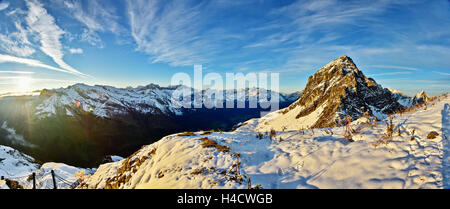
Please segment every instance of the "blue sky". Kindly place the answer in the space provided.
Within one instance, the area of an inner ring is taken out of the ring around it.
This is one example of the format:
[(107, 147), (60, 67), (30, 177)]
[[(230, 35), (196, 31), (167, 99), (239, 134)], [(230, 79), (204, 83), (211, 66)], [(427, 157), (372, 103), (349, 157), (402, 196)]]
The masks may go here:
[(280, 72), (280, 90), (287, 92), (302, 90), (306, 84), (308, 76), (335, 58), (345, 54), (349, 55), (366, 75), (372, 77), (385, 87), (390, 87), (411, 95), (423, 89), (434, 95), (450, 91), (450, 0), (425, 1), (421, 0), (396, 1), (384, 0), (357, 1), (321, 0), (310, 1), (276, 0), (247, 0), (243, 1), (223, 0), (210, 1), (168, 0), (83, 0), (0, 0), (0, 88), (0, 93), (62, 87), (80, 82), (125, 87), (155, 83), (165, 86), (169, 85), (171, 76), (179, 72), (193, 73), (193, 64), (203, 64), (204, 73), (211, 72), (223, 73)]

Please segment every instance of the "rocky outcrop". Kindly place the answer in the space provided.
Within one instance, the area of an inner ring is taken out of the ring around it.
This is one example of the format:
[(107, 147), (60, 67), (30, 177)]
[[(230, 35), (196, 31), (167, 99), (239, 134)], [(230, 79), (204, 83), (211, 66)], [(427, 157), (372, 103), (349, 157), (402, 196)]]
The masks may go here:
[(350, 116), (354, 120), (359, 119), (365, 112), (380, 118), (406, 107), (399, 103), (397, 98), (387, 89), (378, 84), (371, 78), (366, 77), (357, 67), (350, 57), (346, 56), (341, 56), (318, 70), (316, 73), (309, 77), (306, 87), (298, 100), (287, 108), (280, 111), (281, 114), (265, 121), (264, 125), (268, 126), (273, 125), (279, 129), (289, 129), (322, 128), (336, 126), (340, 120)]

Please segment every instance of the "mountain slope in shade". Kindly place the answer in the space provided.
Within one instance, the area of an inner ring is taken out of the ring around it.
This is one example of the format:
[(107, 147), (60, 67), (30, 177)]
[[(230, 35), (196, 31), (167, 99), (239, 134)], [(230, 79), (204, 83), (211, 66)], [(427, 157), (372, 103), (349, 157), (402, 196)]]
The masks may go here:
[(295, 130), (313, 128), (322, 128), (336, 126), (340, 121), (346, 121), (345, 117), (350, 117), (354, 120), (356, 120), (366, 113), (375, 116), (380, 119), (387, 115), (406, 107), (399, 103), (398, 99), (387, 89), (378, 84), (372, 79), (367, 77), (359, 70), (350, 57), (343, 56), (338, 58), (321, 68), (313, 75), (309, 77), (308, 82), (300, 98), (290, 106), (282, 110), (270, 114), (265, 117), (261, 118), (257, 130)]
[[(141, 188), (247, 188), (250, 179), (252, 188), (258, 185), (268, 189), (342, 188), (449, 188), (450, 178), (450, 168), (448, 138), (450, 127), (450, 95), (447, 94), (409, 112), (401, 114), (393, 114), (394, 133), (387, 143), (379, 140), (384, 138), (386, 125), (385, 121), (353, 121), (351, 127), (359, 131), (353, 135), (354, 142), (350, 142), (344, 138), (344, 127), (319, 128), (302, 131), (278, 131), (272, 139), (267, 135), (258, 136), (252, 129), (244, 126), (233, 132), (215, 132), (207, 134), (201, 133), (167, 136), (155, 143), (143, 147), (135, 153), (122, 161), (101, 165), (93, 175), (86, 177), (80, 188), (118, 188), (122, 189)], [(432, 139), (426, 138), (432, 130), (440, 134)], [(212, 146), (205, 146), (205, 140), (215, 141), (215, 143), (207, 142)], [(222, 147), (230, 147), (229, 152)], [(415, 129), (413, 136), (410, 132)], [(249, 123), (247, 126), (257, 125)]]
[[(246, 108), (225, 108), (211, 109), (205, 108), (195, 109), (183, 108), (177, 109), (171, 100), (172, 93), (178, 87), (161, 87), (153, 84), (134, 88), (118, 88), (107, 86), (90, 86), (82, 84), (77, 84), (66, 88), (43, 90), (40, 96), (35, 97), (29, 96), (0, 98), (0, 139), (0, 143), (12, 147), (30, 155), (43, 162), (61, 162), (80, 167), (96, 167), (109, 155), (115, 155), (128, 156), (145, 144), (152, 143), (170, 134), (186, 131), (211, 130), (211, 129), (230, 130), (236, 124), (261, 115), (261, 111), (269, 111), (258, 104), (259, 108), (249, 108), (249, 101), (255, 101), (258, 96), (262, 95), (261, 90), (254, 88), (237, 90), (234, 98), (227, 94), (226, 101), (246, 101)], [(287, 94), (279, 93), (280, 103), (280, 108), (285, 108), (299, 97), (299, 93)], [(184, 88), (192, 93), (192, 89)]]

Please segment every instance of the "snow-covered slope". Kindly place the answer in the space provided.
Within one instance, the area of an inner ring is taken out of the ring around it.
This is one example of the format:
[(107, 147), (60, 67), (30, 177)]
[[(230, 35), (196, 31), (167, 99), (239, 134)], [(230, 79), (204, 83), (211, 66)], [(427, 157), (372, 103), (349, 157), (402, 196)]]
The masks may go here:
[(24, 154), (12, 148), (0, 145), (0, 176), (9, 177), (17, 177), (31, 174), (35, 170), (39, 168), (39, 165), (35, 163), (32, 157)]
[[(80, 110), (90, 112), (100, 117), (109, 117), (113, 115), (127, 113), (130, 111), (134, 111), (142, 113), (183, 115), (183, 109), (179, 108), (183, 104), (174, 104), (171, 99), (174, 91), (181, 86), (166, 87), (162, 87), (152, 84), (135, 88), (117, 88), (109, 86), (91, 86), (83, 84), (76, 84), (67, 88), (63, 88), (50, 90), (43, 90), (40, 96), (41, 100), (37, 101), (36, 108), (36, 113), (40, 118), (55, 115), (58, 109), (63, 111), (68, 115), (74, 115), (76, 111)], [(236, 91), (235, 96), (224, 95), (225, 101), (249, 101), (249, 98), (258, 97), (260, 89), (256, 88), (242, 89)], [(300, 93), (296, 92), (291, 94), (284, 94), (278, 93), (281, 102), (293, 102), (299, 97)], [(194, 99), (193, 93), (200, 94), (200, 92), (186, 87), (181, 87), (182, 91), (188, 91)], [(218, 92), (213, 89), (212, 92)]]
[[(53, 182), (51, 172), (53, 170), (56, 177), (57, 188), (62, 189), (66, 189), (76, 185), (83, 176), (89, 174), (93, 173), (94, 169), (83, 169), (71, 166), (61, 163), (52, 163), (54, 162), (44, 163), (41, 167), (39, 164), (35, 163), (33, 158), (24, 154), (19, 151), (9, 147), (0, 145), (0, 176), (1, 176), (10, 181), (16, 182), (24, 189), (32, 189), (32, 182), (31, 174), (35, 172), (36, 178), (36, 189), (53, 189)], [(9, 189), (5, 181), (0, 181), (0, 189)], [(117, 157), (113, 158), (117, 160)]]
[(53, 189), (54, 187), (51, 172), (53, 170), (55, 174), (55, 178), (58, 189), (69, 189), (74, 187), (79, 184), (79, 181), (84, 175), (92, 173), (92, 169), (83, 169), (71, 166), (61, 163), (56, 163), (50, 162), (42, 165), (39, 170), (35, 171), (36, 175), (36, 187), (39, 189)]
[[(221, 132), (170, 135), (153, 144), (144, 147), (131, 156), (121, 161), (101, 165), (96, 172), (85, 180), (80, 188), (247, 188), (250, 179), (252, 187), (261, 186), (265, 188), (449, 188), (450, 178), (449, 146), (448, 137), (450, 126), (450, 99), (448, 94), (410, 111), (393, 115), (393, 133), (391, 137), (387, 137), (385, 121), (363, 120), (354, 121), (349, 127), (355, 131), (352, 135), (353, 143), (344, 138), (345, 127), (340, 127), (278, 132), (273, 136), (269, 133), (259, 133), (252, 131), (257, 124), (250, 122), (234, 132)], [(431, 140), (426, 137), (434, 130), (438, 135)]]

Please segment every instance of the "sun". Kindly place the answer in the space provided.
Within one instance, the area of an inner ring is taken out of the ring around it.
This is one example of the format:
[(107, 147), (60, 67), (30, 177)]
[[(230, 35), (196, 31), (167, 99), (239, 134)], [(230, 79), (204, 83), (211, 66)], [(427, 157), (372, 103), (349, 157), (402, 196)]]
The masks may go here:
[(19, 92), (23, 92), (28, 91), (30, 90), (31, 78), (27, 77), (21, 77), (17, 79), (17, 87)]

